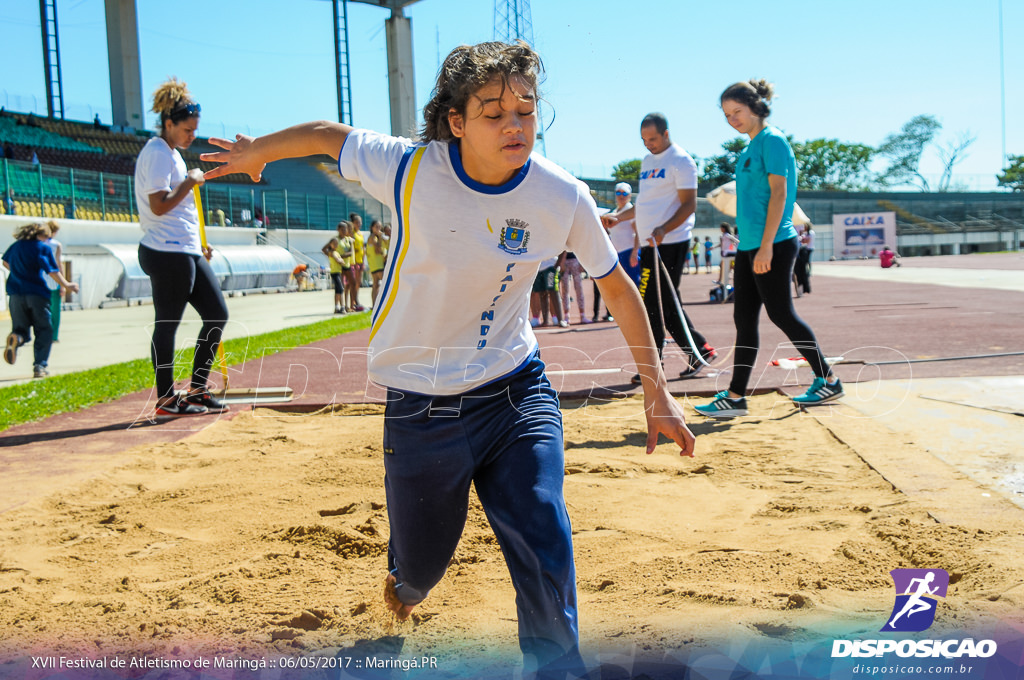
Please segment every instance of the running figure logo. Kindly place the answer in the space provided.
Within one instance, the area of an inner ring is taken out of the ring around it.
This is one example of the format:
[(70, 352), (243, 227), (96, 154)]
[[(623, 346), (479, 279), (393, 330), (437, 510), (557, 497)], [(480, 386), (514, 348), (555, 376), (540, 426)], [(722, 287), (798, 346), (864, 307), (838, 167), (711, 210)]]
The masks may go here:
[(506, 252), (517, 255), (527, 252), (527, 245), (531, 234), (527, 231), (528, 223), (518, 219), (506, 219), (506, 228), (501, 231), (499, 239), (499, 247)]
[(897, 594), (891, 616), (881, 631), (921, 632), (930, 627), (934, 621), (937, 605), (937, 597), (946, 597), (949, 581), (949, 574), (943, 569), (894, 569), (890, 573), (894, 582)]

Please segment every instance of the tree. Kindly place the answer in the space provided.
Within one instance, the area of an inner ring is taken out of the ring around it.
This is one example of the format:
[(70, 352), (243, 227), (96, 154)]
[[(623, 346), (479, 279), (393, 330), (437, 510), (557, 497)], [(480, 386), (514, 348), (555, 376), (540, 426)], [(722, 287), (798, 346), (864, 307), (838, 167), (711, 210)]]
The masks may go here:
[(816, 139), (803, 142), (796, 142), (792, 144), (798, 169), (798, 188), (806, 190), (835, 191), (854, 191), (866, 189), (869, 183), (868, 168), (875, 150), (863, 144), (845, 143), (835, 139)]
[(878, 155), (889, 159), (889, 167), (878, 176), (877, 182), (884, 187), (898, 186), (907, 184), (916, 186), (923, 191), (931, 190), (928, 183), (919, 170), (920, 160), (926, 146), (931, 143), (942, 127), (937, 119), (929, 115), (920, 115), (913, 118), (904, 125), (899, 132), (888, 135), (877, 151)]
[(747, 145), (748, 141), (745, 137), (736, 137), (723, 143), (722, 147), (725, 153), (704, 159), (704, 169), (699, 180), (702, 184), (706, 183), (716, 187), (720, 186), (735, 179), (735, 175), (738, 158)]
[(1004, 169), (1002, 173), (996, 176), (999, 185), (1008, 187), (1015, 192), (1024, 192), (1024, 155), (1008, 155), (1009, 165)]
[(641, 159), (633, 159), (620, 162), (613, 169), (612, 176), (618, 182), (628, 182), (634, 184), (639, 183), (639, 176), (641, 165)]
[(956, 164), (961, 161), (967, 156), (966, 151), (968, 147), (976, 141), (977, 136), (972, 136), (969, 131), (960, 133), (958, 139), (948, 143), (938, 151), (939, 156), (943, 164), (943, 169), (937, 190), (940, 192), (945, 192), (950, 190), (953, 169)]

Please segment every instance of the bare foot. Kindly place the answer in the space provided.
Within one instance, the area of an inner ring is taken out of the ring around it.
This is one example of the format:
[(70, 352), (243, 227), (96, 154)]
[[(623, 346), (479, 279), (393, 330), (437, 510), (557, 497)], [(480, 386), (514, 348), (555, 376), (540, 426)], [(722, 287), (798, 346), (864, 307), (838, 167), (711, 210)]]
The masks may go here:
[(396, 579), (392, 574), (388, 574), (384, 586), (383, 595), (386, 608), (393, 613), (399, 621), (404, 621), (408, 619), (415, 605), (408, 605), (402, 602), (398, 597), (395, 589)]

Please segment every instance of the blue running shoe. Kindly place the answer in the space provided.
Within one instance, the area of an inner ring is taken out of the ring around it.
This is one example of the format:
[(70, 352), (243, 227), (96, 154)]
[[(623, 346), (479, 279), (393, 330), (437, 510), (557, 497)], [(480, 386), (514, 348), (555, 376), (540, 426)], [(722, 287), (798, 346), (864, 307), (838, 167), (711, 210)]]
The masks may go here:
[(816, 377), (813, 381), (809, 389), (803, 395), (791, 398), (793, 402), (799, 405), (816, 405), (825, 403), (843, 397), (844, 393), (841, 381), (837, 379), (834, 384), (828, 384), (825, 379)]
[(748, 415), (747, 404), (745, 398), (733, 399), (729, 398), (729, 393), (727, 389), (716, 394), (713, 401), (709, 404), (701, 406), (696, 406), (695, 410), (702, 415), (713, 418), (725, 419)]

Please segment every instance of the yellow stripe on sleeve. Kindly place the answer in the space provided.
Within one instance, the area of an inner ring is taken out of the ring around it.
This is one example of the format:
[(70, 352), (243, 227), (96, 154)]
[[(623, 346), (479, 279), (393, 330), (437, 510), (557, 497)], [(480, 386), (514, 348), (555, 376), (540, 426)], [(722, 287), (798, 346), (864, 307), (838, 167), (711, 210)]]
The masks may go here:
[(400, 281), (400, 272), (405, 257), (408, 251), (411, 239), (410, 211), (411, 195), (420, 163), (427, 147), (421, 147), (415, 151), (408, 172), (402, 196), (401, 212), (403, 233), (403, 244), (394, 268), (394, 278), (385, 304), (376, 322), (371, 329), (369, 340), (372, 341), (375, 335), (387, 317), (396, 297)]

